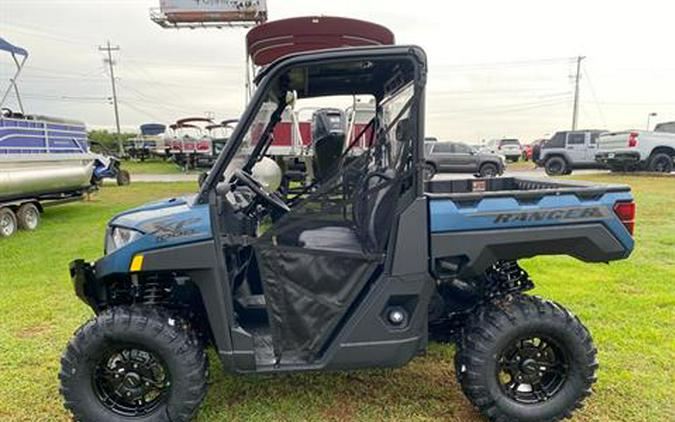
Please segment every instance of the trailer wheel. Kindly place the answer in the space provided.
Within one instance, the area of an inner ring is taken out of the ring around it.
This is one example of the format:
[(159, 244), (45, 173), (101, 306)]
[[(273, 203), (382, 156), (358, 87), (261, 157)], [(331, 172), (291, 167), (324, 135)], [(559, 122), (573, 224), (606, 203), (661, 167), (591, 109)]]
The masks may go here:
[(13, 211), (9, 208), (0, 208), (0, 237), (9, 237), (13, 235), (18, 229), (17, 218)]
[(595, 372), (597, 368), (596, 351), (589, 332), (574, 315), (561, 306), (552, 302), (524, 295), (514, 295), (481, 308), (470, 318), (465, 327), (455, 364), (463, 391), (472, 404), (490, 420), (499, 422), (516, 421), (557, 421), (571, 416), (574, 411), (582, 406), (582, 401), (591, 394), (591, 388), (596, 379)]
[(160, 308), (145, 306), (121, 306), (106, 310), (90, 320), (79, 329), (68, 345), (61, 359), (60, 390), (65, 405), (77, 421), (141, 421), (145, 422), (188, 421), (193, 418), (206, 393), (207, 358), (201, 342), (186, 328), (168, 312)]
[(18, 227), (23, 230), (31, 231), (36, 230), (38, 226), (40, 221), (40, 214), (39, 210), (35, 204), (31, 203), (26, 203), (20, 206), (16, 214), (17, 219), (18, 223)]
[(130, 174), (128, 171), (120, 169), (117, 174), (116, 179), (116, 181), (118, 186), (126, 186), (130, 184), (131, 183)]

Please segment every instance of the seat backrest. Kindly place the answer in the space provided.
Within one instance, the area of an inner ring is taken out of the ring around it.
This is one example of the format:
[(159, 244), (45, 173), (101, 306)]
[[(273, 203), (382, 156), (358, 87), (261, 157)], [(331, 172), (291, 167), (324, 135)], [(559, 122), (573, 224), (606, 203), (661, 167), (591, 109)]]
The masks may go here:
[[(401, 189), (401, 179), (394, 168), (386, 167), (380, 169), (375, 168), (370, 171), (364, 179), (358, 193), (357, 201), (355, 205), (355, 218), (358, 230), (366, 251), (371, 252), (382, 252), (386, 246), (391, 229), (398, 199)], [(401, 118), (396, 126), (395, 135), (397, 143), (405, 144), (411, 140), (413, 134), (411, 121), (406, 118)], [(375, 145), (375, 154), (384, 151)], [(399, 163), (389, 163), (394, 167)]]
[(389, 169), (382, 172), (372, 172), (367, 175), (358, 190), (354, 211), (356, 224), (359, 236), (366, 251), (375, 253), (383, 250), (387, 241), (396, 205), (399, 183), (395, 178), (395, 172)]

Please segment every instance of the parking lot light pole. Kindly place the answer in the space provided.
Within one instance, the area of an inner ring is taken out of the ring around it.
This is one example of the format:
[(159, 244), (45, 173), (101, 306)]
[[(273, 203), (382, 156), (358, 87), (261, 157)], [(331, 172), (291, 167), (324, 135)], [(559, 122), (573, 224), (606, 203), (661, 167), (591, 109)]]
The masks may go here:
[(646, 130), (649, 131), (650, 129), (650, 123), (651, 117), (656, 117), (657, 115), (657, 113), (656, 112), (652, 112), (648, 114), (647, 123), (647, 125)]

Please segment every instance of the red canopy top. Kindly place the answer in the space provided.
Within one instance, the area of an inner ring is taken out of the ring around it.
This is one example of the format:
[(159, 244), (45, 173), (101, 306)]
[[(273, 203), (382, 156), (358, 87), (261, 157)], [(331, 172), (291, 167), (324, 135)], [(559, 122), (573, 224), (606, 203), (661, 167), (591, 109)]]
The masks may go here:
[(262, 66), (269, 64), (282, 57), (293, 53), (316, 50), (354, 46), (386, 45), (394, 43), (394, 34), (387, 28), (374, 23), (347, 18), (315, 16), (293, 18), (269, 22), (258, 26), (250, 30), (247, 35), (247, 50), (255, 65)]

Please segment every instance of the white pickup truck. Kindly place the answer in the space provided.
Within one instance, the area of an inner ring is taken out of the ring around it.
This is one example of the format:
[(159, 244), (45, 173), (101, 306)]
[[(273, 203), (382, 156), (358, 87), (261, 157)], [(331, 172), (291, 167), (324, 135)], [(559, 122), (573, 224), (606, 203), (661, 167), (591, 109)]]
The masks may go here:
[(659, 123), (653, 131), (634, 130), (619, 132), (612, 132), (601, 135), (598, 140), (598, 152), (595, 160), (605, 165), (613, 171), (625, 171), (646, 170), (656, 172), (668, 173), (673, 172), (675, 155), (675, 122)]

